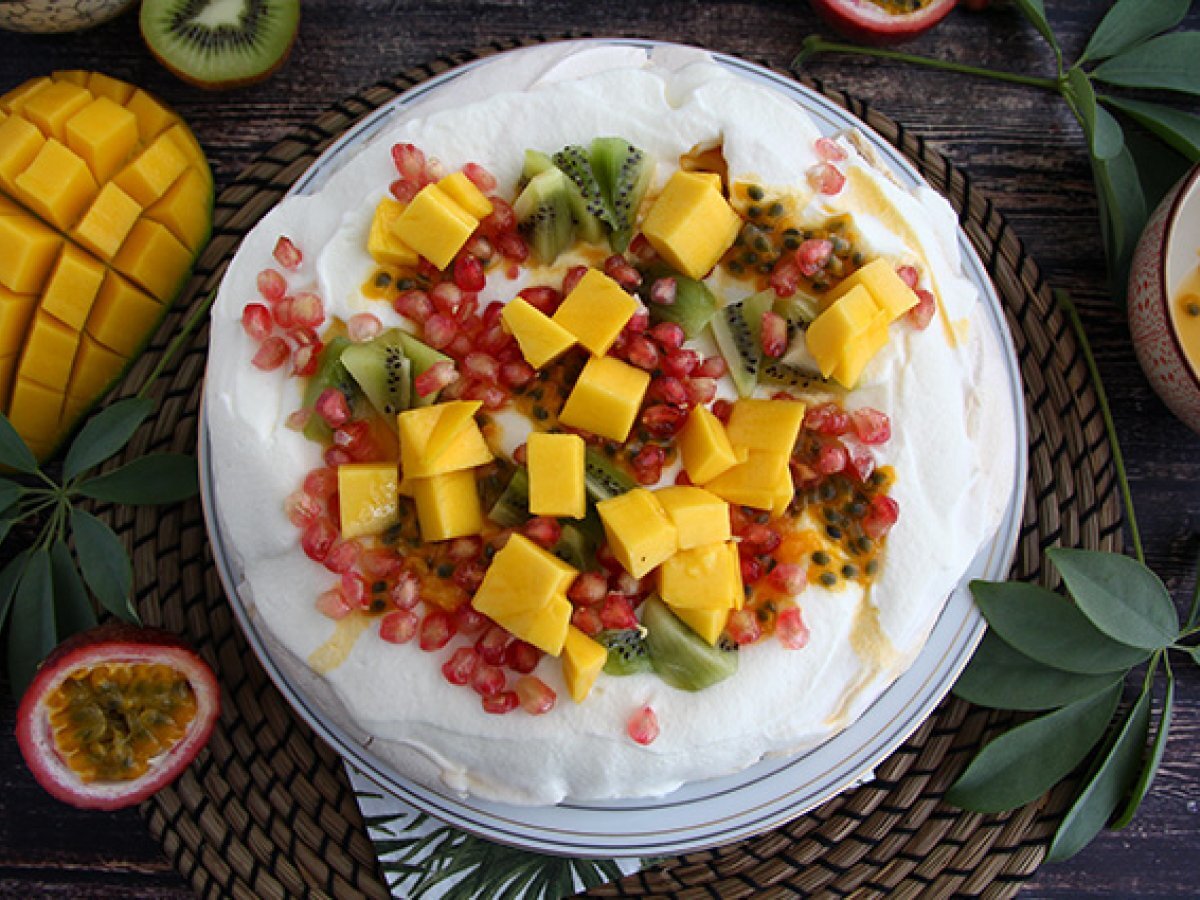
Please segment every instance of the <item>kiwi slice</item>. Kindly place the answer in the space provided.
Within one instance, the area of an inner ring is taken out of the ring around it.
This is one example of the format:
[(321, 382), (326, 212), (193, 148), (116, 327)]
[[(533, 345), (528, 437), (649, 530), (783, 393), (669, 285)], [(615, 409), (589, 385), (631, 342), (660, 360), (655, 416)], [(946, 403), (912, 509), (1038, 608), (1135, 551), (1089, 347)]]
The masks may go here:
[(608, 229), (612, 227), (611, 213), (607, 207), (599, 184), (591, 168), (588, 150), (580, 145), (569, 145), (554, 155), (553, 162), (570, 180), (570, 203), (574, 220), (581, 238), (590, 243), (598, 243), (604, 239)]
[(155, 57), (168, 69), (183, 80), (204, 88), (216, 89), (242, 86), (264, 79), (283, 64), (296, 37), (300, 12), (300, 0), (143, 0), (140, 12), (140, 27), (144, 40)]
[(586, 530), (574, 522), (561, 522), (561, 537), (553, 550), (554, 555), (581, 572), (596, 569), (595, 553), (598, 545), (589, 535)]
[(588, 447), (585, 451), (585, 488), (588, 495), (594, 502), (606, 500), (634, 489), (638, 485), (631, 475), (594, 448)]
[(775, 297), (773, 291), (767, 290), (727, 305), (714, 316), (711, 323), (714, 336), (740, 396), (749, 397), (758, 383), (759, 373), (763, 363), (763, 355), (761, 341), (761, 322), (763, 313), (772, 309)]
[(793, 296), (776, 299), (773, 306), (774, 311), (783, 317), (787, 326), (787, 335), (789, 344), (814, 321), (820, 311), (819, 302), (817, 298), (801, 292), (796, 292)]
[(646, 631), (645, 644), (654, 671), (667, 683), (681, 690), (698, 691), (724, 680), (736, 673), (738, 665), (738, 652), (735, 645), (719, 641), (717, 646), (710, 645), (674, 614), (659, 597), (651, 595), (643, 604), (641, 621)]
[(524, 161), (519, 183), (523, 187), (537, 175), (549, 169), (554, 167), (554, 161), (548, 154), (532, 149), (526, 149), (524, 153)]
[(529, 493), (528, 470), (524, 467), (519, 465), (513, 471), (503, 491), (488, 512), (488, 518), (502, 527), (518, 527), (531, 517), (528, 506)]
[[(695, 339), (711, 321), (718, 308), (718, 299), (704, 283), (680, 274), (664, 265), (656, 264), (643, 270), (643, 282), (638, 292), (648, 308), (652, 321), (657, 322), (669, 321), (679, 324), (683, 329), (687, 339)], [(675, 301), (668, 306), (651, 301), (651, 293), (654, 283), (664, 277), (671, 277), (676, 283)]]
[(412, 383), (412, 364), (406, 353), (399, 329), (388, 329), (370, 341), (347, 346), (341, 354), (341, 363), (355, 380), (372, 405), (394, 428), (396, 414), (410, 407), (413, 392)]
[(595, 637), (596, 641), (607, 648), (608, 654), (602, 671), (609, 675), (618, 676), (654, 671), (642, 629), (631, 628), (600, 631)]
[(626, 251), (635, 229), (637, 212), (649, 186), (654, 170), (654, 163), (645, 152), (635, 147), (626, 140), (618, 137), (601, 137), (593, 140), (589, 151), (591, 169), (600, 188), (611, 217), (608, 221), (613, 230), (609, 240), (613, 250), (619, 253)]
[(820, 372), (777, 360), (766, 360), (759, 370), (759, 382), (811, 392), (827, 392), (831, 390), (841, 390), (836, 384), (821, 377)]
[(420, 407), (431, 405), (436, 402), (440, 391), (434, 391), (422, 397), (415, 389), (415, 379), (437, 363), (444, 361), (452, 361), (450, 357), (438, 351), (405, 332), (397, 330), (397, 334), (404, 351), (411, 364), (411, 374), (413, 381), (410, 397), (410, 405)]
[(305, 437), (320, 443), (328, 443), (332, 437), (332, 430), (322, 417), (315, 413), (315, 405), (318, 398), (326, 388), (336, 388), (344, 394), (352, 411), (361, 409), (363, 395), (357, 382), (341, 362), (342, 353), (352, 344), (347, 337), (340, 336), (332, 339), (326, 344), (319, 357), (317, 368), (307, 384), (303, 400), (304, 408), (313, 411), (304, 429)]
[(570, 201), (570, 182), (566, 175), (554, 166), (533, 177), (514, 201), (513, 208), (520, 226), (529, 233), (529, 238), (537, 258), (544, 264), (552, 264), (556, 257), (571, 245), (574, 234), (573, 218)]

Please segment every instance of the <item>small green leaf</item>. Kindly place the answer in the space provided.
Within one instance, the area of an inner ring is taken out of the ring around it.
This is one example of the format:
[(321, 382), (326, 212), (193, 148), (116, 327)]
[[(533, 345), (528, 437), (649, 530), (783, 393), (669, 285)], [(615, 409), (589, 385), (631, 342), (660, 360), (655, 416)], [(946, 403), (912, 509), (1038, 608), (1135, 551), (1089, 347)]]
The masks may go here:
[(1171, 90), (1200, 96), (1200, 32), (1185, 31), (1166, 34), (1149, 40), (1103, 62), (1092, 71), (1092, 77), (1106, 83), (1122, 87)]
[(1141, 0), (1118, 0), (1104, 17), (1093, 33), (1085, 49), (1080, 61), (1096, 61), (1119, 54), (1141, 43), (1147, 39), (1177, 26), (1187, 13), (1192, 0), (1155, 0), (1151, 4)]
[(1189, 160), (1151, 133), (1143, 130), (1130, 129), (1126, 133), (1126, 143), (1135, 163), (1148, 208), (1153, 209), (1186, 173), (1192, 164)]
[(954, 686), (954, 693), (962, 699), (988, 708), (1036, 711), (1052, 709), (1067, 705), (1109, 689), (1123, 679), (1125, 673), (1117, 672), (1095, 675), (1077, 674), (1046, 666), (1018, 652), (989, 629), (970, 662)]
[(1135, 246), (1147, 220), (1146, 202), (1132, 155), (1127, 147), (1110, 159), (1099, 159), (1092, 157), (1093, 176), (1096, 183), (1101, 214), (1101, 225), (1107, 257), (1110, 289), (1115, 297), (1124, 299), (1130, 265)]
[(22, 576), (29, 556), (32, 552), (31, 548), (22, 551), (5, 565), (0, 572), (0, 629), (2, 629), (7, 618), (15, 592), (16, 587)]
[(1048, 862), (1068, 859), (1088, 844), (1103, 827), (1137, 778), (1141, 757), (1148, 738), (1151, 706), (1149, 689), (1144, 691), (1127, 715), (1121, 729), (1108, 747), (1100, 763), (1060, 824), (1047, 854)]
[(8, 640), (8, 667), (13, 696), (18, 699), (24, 692), (36, 672), (39, 663), (57, 644), (49, 553), (44, 548), (31, 551), (26, 566), (16, 587)]
[(1110, 826), (1114, 830), (1119, 830), (1129, 825), (1142, 801), (1149, 791), (1161, 763), (1167, 744), (1173, 712), (1175, 685), (1175, 678), (1168, 673), (1166, 690), (1155, 736), (1137, 781), (1127, 800), (1125, 807)]
[(35, 457), (5, 415), (0, 412), (0, 465), (7, 466), (19, 472), (26, 474), (32, 474), (38, 470), (38, 465)]
[(7, 479), (0, 478), (0, 512), (6, 511), (11, 507), (19, 500), (21, 496), (27, 493), (27, 489), (21, 485)]
[(1001, 583), (973, 581), (970, 586), (977, 604), (998, 636), (1019, 652), (1046, 666), (1080, 674), (1100, 674), (1125, 671), (1147, 659), (1150, 652), (1114, 641), (1100, 632), (1082, 612), (1066, 598), (1039, 586), (1017, 582)]
[(1121, 693), (1120, 684), (1108, 690), (1013, 728), (985, 746), (945, 795), (945, 801), (962, 809), (978, 812), (997, 812), (1021, 806), (1038, 798), (1077, 766), (1101, 737), (1116, 708)]
[(1103, 96), (1102, 101), (1135, 120), (1192, 162), (1200, 161), (1200, 116), (1159, 104), (1124, 98)]
[(82, 576), (103, 607), (125, 621), (137, 624), (139, 619), (131, 604), (132, 569), (125, 547), (115, 533), (103, 521), (81, 509), (72, 509), (70, 516), (71, 533)]
[(1054, 52), (1060, 68), (1062, 60), (1061, 49), (1046, 16), (1043, 0), (1017, 0), (1017, 5), (1022, 13), (1048, 43)]
[(97, 622), (93, 607), (66, 543), (60, 538), (53, 542), (50, 552), (56, 622), (58, 635), (62, 639), (95, 626)]
[(1076, 111), (1088, 140), (1092, 156), (1098, 159), (1110, 159), (1119, 153), (1124, 146), (1124, 135), (1118, 122), (1105, 110), (1097, 105), (1096, 98), (1089, 79), (1078, 66), (1074, 66), (1067, 72)]
[(150, 399), (135, 397), (117, 401), (89, 419), (70, 446), (63, 464), (63, 478), (67, 483), (81, 473), (107, 459), (124, 447), (136, 430), (154, 409), (154, 402)]
[(1200, 665), (1200, 646), (1188, 647), (1187, 652), (1194, 662), (1198, 665)]
[(1079, 608), (1099, 630), (1120, 643), (1151, 650), (1167, 646), (1176, 640), (1179, 629), (1178, 614), (1163, 582), (1145, 565), (1129, 557), (1119, 554), (1077, 549), (1053, 548), (1045, 554), (1056, 567)]
[(96, 500), (132, 505), (150, 505), (174, 503), (192, 496), (198, 491), (198, 474), (195, 458), (183, 454), (164, 453), (142, 456), (119, 468), (83, 482), (78, 489), (79, 493)]

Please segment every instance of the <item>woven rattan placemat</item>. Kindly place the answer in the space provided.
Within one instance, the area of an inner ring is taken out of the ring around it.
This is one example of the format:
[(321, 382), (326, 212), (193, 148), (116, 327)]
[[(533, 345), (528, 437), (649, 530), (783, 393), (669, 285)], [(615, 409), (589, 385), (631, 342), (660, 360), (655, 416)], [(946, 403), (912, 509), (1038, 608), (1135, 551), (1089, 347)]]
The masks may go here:
[[(224, 689), (222, 717), (206, 749), (185, 776), (141, 807), (148, 826), (180, 873), (204, 896), (265, 899), (297, 896), (386, 897), (388, 892), (339, 758), (299, 719), (269, 681), (235, 622), (214, 568), (198, 501), (162, 511), (151, 508), (100, 508), (132, 550), (139, 610), (146, 621), (182, 634), (215, 666)], [(717, 850), (693, 853), (593, 891), (593, 896), (764, 897), (811, 895), (878, 897), (1010, 896), (1037, 867), (1062, 806), (1062, 789), (1023, 809), (997, 816), (968, 815), (938, 802), (972, 753), (1007, 718), (948, 698), (902, 748), (877, 768), (877, 778), (772, 832)], [(973, 190), (968, 177), (910, 132), (851, 98), (810, 81), (809, 85), (849, 109), (899, 148), (952, 203), (997, 286), (1018, 351), (1029, 418), (1029, 480), (1014, 577), (1046, 581), (1041, 552), (1052, 544), (1114, 550), (1119, 542), (1120, 514), (1110, 453), (1095, 393), (1073, 335), (1019, 241), (991, 203)], [(455, 65), (516, 45), (498, 45), (415, 69), (345, 100), (262, 155), (216, 200), (213, 237), (188, 288), (118, 392), (133, 393), (163, 356), (173, 336), (217, 285), (240, 240), (324, 149), (358, 119), (407, 89)], [(137, 435), (117, 463), (152, 449), (195, 450), (208, 335), (202, 326), (170, 364), (154, 388), (161, 404), (157, 417)]]

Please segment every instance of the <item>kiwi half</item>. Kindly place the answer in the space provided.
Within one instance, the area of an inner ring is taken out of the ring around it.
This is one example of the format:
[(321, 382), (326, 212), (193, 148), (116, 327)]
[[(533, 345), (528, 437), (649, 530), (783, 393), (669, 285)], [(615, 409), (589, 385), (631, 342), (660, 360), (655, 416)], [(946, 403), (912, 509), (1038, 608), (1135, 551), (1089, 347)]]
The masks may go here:
[(396, 415), (409, 407), (412, 394), (411, 373), (412, 365), (405, 351), (398, 329), (389, 329), (370, 341), (346, 346), (341, 355), (341, 364), (349, 371), (376, 410), (383, 415), (388, 423), (394, 425)]
[(737, 671), (739, 658), (736, 646), (722, 641), (715, 646), (710, 645), (677, 617), (659, 597), (652, 595), (642, 604), (641, 621), (646, 630), (645, 644), (652, 667), (666, 683), (681, 690), (698, 691), (731, 677)]
[(283, 64), (296, 37), (300, 12), (300, 0), (143, 0), (140, 13), (140, 26), (143, 37), (154, 56), (169, 70), (183, 80), (203, 88), (218, 89), (247, 85), (264, 79)]

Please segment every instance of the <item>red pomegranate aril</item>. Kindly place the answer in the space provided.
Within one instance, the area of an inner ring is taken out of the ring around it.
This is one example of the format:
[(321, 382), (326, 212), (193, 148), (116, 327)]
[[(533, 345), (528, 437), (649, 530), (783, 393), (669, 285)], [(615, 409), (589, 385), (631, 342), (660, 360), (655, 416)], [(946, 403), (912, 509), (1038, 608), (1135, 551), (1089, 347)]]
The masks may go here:
[(567, 593), (568, 599), (578, 605), (588, 605), (600, 602), (604, 599), (607, 593), (607, 579), (604, 575), (594, 572), (587, 572), (579, 575), (572, 584)]
[(360, 313), (350, 317), (347, 323), (347, 334), (351, 341), (358, 343), (369, 341), (378, 335), (383, 329), (382, 323), (376, 315), (369, 313)]
[(433, 313), (433, 305), (428, 295), (425, 291), (413, 289), (401, 292), (393, 302), (393, 308), (401, 315), (416, 323), (423, 322)]
[(871, 445), (884, 443), (890, 439), (891, 431), (889, 417), (884, 413), (871, 407), (864, 407), (850, 412), (851, 425), (855, 434), (862, 443)]
[(647, 394), (650, 399), (677, 406), (683, 406), (687, 404), (689, 399), (688, 391), (683, 382), (677, 377), (665, 375), (653, 379), (648, 390)]
[(419, 643), (421, 649), (430, 652), (440, 649), (446, 645), (455, 633), (455, 624), (450, 614), (440, 609), (432, 609), (426, 613), (420, 626)]
[(453, 582), (469, 594), (473, 594), (479, 587), (483, 580), (485, 570), (482, 563), (473, 560), (460, 563), (455, 569), (453, 576)]
[(491, 665), (498, 665), (503, 663), (506, 651), (512, 637), (508, 631), (499, 625), (493, 625), (476, 640), (475, 648), (483, 661)]
[(615, 591), (630, 597), (636, 596), (642, 593), (642, 580), (627, 572), (621, 570), (617, 575), (615, 583)]
[(350, 420), (334, 431), (332, 438), (334, 445), (353, 453), (360, 449), (370, 439), (371, 429), (369, 423), (364, 420)]
[(480, 664), (479, 654), (471, 647), (461, 647), (455, 651), (447, 661), (441, 667), (443, 675), (449, 683), (457, 685), (466, 685), (470, 683), (472, 678)]
[(748, 525), (742, 535), (742, 544), (747, 545), (754, 550), (755, 555), (769, 554), (779, 547), (781, 540), (780, 533), (767, 525), (755, 522)]
[(493, 714), (505, 714), (517, 708), (520, 703), (517, 693), (511, 689), (494, 695), (482, 697), (482, 706), (484, 711)]
[(798, 288), (802, 274), (799, 264), (795, 260), (793, 256), (782, 256), (774, 266), (768, 278), (768, 283), (778, 297), (784, 298), (793, 296)]
[(297, 294), (293, 297), (291, 307), (292, 320), (294, 324), (310, 328), (315, 328), (321, 325), (325, 319), (324, 305), (320, 296), (312, 292), (305, 291)]
[(638, 335), (627, 341), (626, 348), (626, 357), (631, 364), (646, 371), (653, 371), (659, 364), (659, 353), (653, 342), (645, 337)]
[(445, 360), (436, 363), (427, 370), (414, 378), (413, 386), (419, 396), (424, 397), (434, 393), (457, 379), (458, 374), (454, 364)]
[(761, 323), (761, 342), (764, 354), (775, 359), (782, 356), (786, 349), (787, 343), (787, 335), (786, 320), (779, 314), (768, 310), (762, 314)]
[(762, 635), (762, 626), (754, 612), (748, 609), (742, 609), (731, 612), (726, 622), (725, 631), (736, 644), (743, 646), (751, 644), (760, 639)]
[(868, 510), (860, 522), (862, 528), (865, 534), (873, 539), (881, 538), (888, 533), (898, 520), (899, 512), (899, 506), (896, 501), (885, 495), (877, 495), (871, 499)]
[(468, 400), (478, 401), (487, 409), (492, 411), (501, 409), (507, 403), (508, 395), (504, 390), (496, 385), (481, 381), (473, 381), (467, 389), (463, 392), (462, 397)]
[(324, 389), (318, 397), (314, 405), (315, 412), (329, 425), (335, 428), (341, 426), (349, 420), (351, 413), (347, 400), (344, 394), (336, 388), (331, 387)]
[(338, 589), (330, 589), (321, 593), (318, 597), (316, 603), (317, 610), (329, 618), (336, 620), (343, 619), (356, 609), (357, 605), (351, 604)]
[(818, 472), (824, 475), (835, 474), (842, 471), (846, 468), (849, 458), (847, 450), (839, 444), (826, 444), (821, 447), (815, 465)]
[(604, 260), (604, 272), (626, 290), (632, 290), (641, 285), (642, 275), (624, 257), (618, 254), (612, 254)]
[(803, 275), (811, 277), (817, 274), (828, 262), (832, 255), (833, 245), (830, 240), (813, 238), (803, 241), (794, 253), (795, 259)]
[(455, 314), (463, 298), (464, 293), (457, 285), (450, 281), (442, 281), (432, 287), (429, 292), (429, 296), (434, 306), (436, 311), (451, 317)]
[(301, 537), (301, 546), (307, 556), (317, 562), (323, 562), (337, 539), (338, 534), (332, 523), (328, 519), (322, 518), (311, 523), (305, 528)]
[(832, 138), (826, 137), (821, 137), (815, 141), (814, 146), (818, 156), (823, 160), (828, 162), (833, 161), (840, 161), (847, 158), (847, 154)]
[(263, 371), (273, 371), (279, 369), (286, 362), (290, 355), (290, 350), (285, 340), (278, 336), (272, 336), (264, 340), (250, 362), (257, 368)]
[(415, 607), (420, 597), (420, 582), (416, 575), (410, 572), (401, 572), (389, 592), (389, 598), (393, 606), (401, 610), (410, 610)]
[(536, 668), (543, 652), (533, 645), (521, 640), (513, 640), (506, 649), (504, 663), (510, 669), (520, 674), (529, 674)]
[(712, 378), (716, 379), (722, 377), (728, 372), (728, 368), (727, 364), (723, 358), (718, 356), (713, 356), (704, 359), (700, 366), (696, 369), (694, 374), (698, 377)]
[(806, 584), (806, 568), (802, 565), (790, 563), (778, 563), (767, 576), (767, 583), (777, 590), (790, 595), (798, 594)]
[(661, 438), (673, 437), (686, 421), (687, 413), (681, 409), (663, 404), (656, 404), (646, 408), (641, 414), (641, 423), (654, 435)]
[(359, 556), (359, 566), (365, 576), (371, 579), (388, 579), (400, 574), (403, 562), (391, 548), (381, 546), (366, 549)]
[(426, 178), (426, 157), (423, 151), (411, 143), (396, 143), (391, 150), (392, 158), (398, 173), (404, 178), (419, 182)]
[(850, 454), (849, 467), (856, 479), (860, 482), (865, 483), (875, 470), (876, 465), (874, 457), (868, 452), (860, 449), (855, 451)]
[[(683, 344), (686, 336), (682, 326), (674, 322), (662, 322), (657, 324), (650, 329), (650, 335), (664, 351), (679, 351)], [(693, 353), (695, 351), (687, 351)]]
[(461, 360), (464, 356), (472, 350), (473, 343), (470, 337), (460, 331), (449, 344), (442, 348), (444, 352), (457, 360)]
[(495, 254), (495, 248), (489, 239), (483, 235), (477, 233), (468, 240), (462, 249), (468, 254), (481, 262), (485, 263), (491, 260)]
[(502, 669), (496, 665), (485, 664), (477, 667), (474, 671), (471, 678), (471, 686), (479, 694), (484, 697), (493, 697), (505, 690), (507, 679)]
[(936, 299), (931, 292), (924, 290), (917, 290), (918, 303), (906, 313), (906, 320), (915, 330), (923, 330), (928, 327), (936, 312)]
[(556, 519), (544, 516), (538, 516), (530, 519), (521, 529), (522, 533), (531, 540), (547, 549), (553, 548), (561, 538), (562, 528)]
[(648, 705), (644, 705), (635, 711), (628, 720), (626, 728), (629, 736), (635, 743), (646, 746), (654, 742), (660, 732), (660, 727), (654, 710)]
[(336, 492), (338, 487), (338, 477), (335, 469), (323, 467), (311, 470), (306, 476), (303, 483), (303, 490), (316, 499), (322, 501), (326, 500)]
[(368, 595), (366, 583), (362, 575), (356, 572), (343, 572), (339, 582), (338, 589), (349, 604), (357, 608), (362, 608), (368, 604)]
[(456, 561), (469, 560), (479, 556), (482, 551), (482, 540), (476, 536), (467, 536), (452, 539), (446, 546), (447, 556)]
[(663, 466), (665, 461), (665, 452), (659, 445), (647, 444), (640, 449), (630, 461), (635, 477), (639, 484), (646, 486), (655, 484), (661, 479)]
[(675, 278), (667, 276), (657, 279), (652, 285), (650, 291), (650, 301), (662, 306), (670, 306), (675, 304), (677, 293), (677, 282)]
[(896, 273), (905, 284), (911, 289), (916, 290), (919, 280), (919, 273), (915, 266), (908, 265), (901, 265), (896, 268)]
[(775, 629), (776, 636), (782, 645), (788, 649), (802, 649), (809, 641), (809, 630), (803, 619), (802, 613), (799, 607), (789, 606), (779, 612), (776, 618)]
[(438, 312), (425, 319), (423, 335), (424, 341), (431, 347), (439, 350), (448, 346), (456, 337), (458, 330), (457, 325), (452, 317)]
[(302, 253), (290, 238), (281, 235), (274, 246), (273, 256), (277, 263), (282, 266), (285, 270), (294, 271), (298, 269), (302, 262)]
[(470, 602), (464, 602), (454, 609), (453, 615), (457, 633), (465, 636), (472, 637), (479, 635), (490, 626), (490, 620), (481, 613), (474, 609)]
[(486, 286), (486, 278), (482, 264), (479, 259), (469, 254), (462, 254), (455, 260), (453, 274), (454, 283), (461, 291), (479, 292)]
[(482, 166), (474, 162), (468, 162), (463, 166), (462, 171), (480, 191), (485, 194), (490, 194), (497, 189), (497, 179)]
[(662, 369), (665, 374), (679, 378), (685, 378), (694, 373), (701, 363), (701, 356), (697, 351), (689, 349), (677, 349), (668, 352), (662, 361)]
[(526, 443), (522, 443), (513, 450), (512, 457), (514, 463), (523, 466), (527, 464), (527, 454), (528, 452)]
[(521, 708), (530, 715), (540, 715), (549, 711), (554, 707), (557, 697), (556, 693), (538, 677), (526, 674), (515, 682), (514, 686)]
[(336, 574), (348, 573), (356, 564), (362, 547), (356, 540), (336, 541), (323, 560), (325, 567)]
[(755, 557), (741, 557), (740, 562), (740, 568), (743, 583), (747, 585), (753, 584), (758, 581), (762, 574), (762, 565)]
[(603, 630), (603, 625), (598, 609), (590, 607), (577, 607), (572, 614), (571, 623), (584, 634), (593, 637)]
[(837, 194), (845, 184), (845, 177), (836, 167), (829, 163), (821, 163), (807, 171), (807, 180), (812, 188), (822, 194), (829, 195)]
[(419, 626), (418, 616), (410, 610), (397, 610), (386, 614), (380, 619), (379, 634), (380, 638), (388, 643), (399, 644), (408, 643), (415, 636)]
[(803, 424), (805, 429), (824, 435), (837, 436), (843, 435), (849, 430), (850, 422), (848, 414), (840, 407), (833, 403), (823, 403), (809, 408), (805, 414)]
[(681, 468), (676, 474), (674, 481), (674, 484), (678, 486), (691, 486), (694, 484), (686, 471)]
[(519, 360), (505, 363), (500, 367), (500, 382), (508, 387), (517, 388), (522, 387), (532, 381), (536, 374), (535, 370), (528, 363)]
[(496, 359), (486, 354), (477, 352), (471, 352), (466, 355), (462, 362), (462, 370), (465, 375), (489, 382), (497, 382), (500, 377), (500, 364)]
[(266, 305), (257, 303), (249, 303), (244, 307), (242, 317), (242, 325), (249, 336), (253, 339), (260, 342), (266, 339), (272, 332), (274, 326), (270, 310)]
[(489, 237), (494, 238), (502, 233), (512, 233), (517, 226), (516, 216), (510, 204), (497, 196), (491, 199), (493, 209), (491, 213), (481, 220), (480, 225), (481, 232)]
[(629, 598), (619, 593), (610, 593), (605, 598), (599, 612), (603, 628), (607, 630), (635, 629), (638, 625), (638, 620), (632, 604)]
[(524, 262), (529, 257), (530, 251), (528, 243), (518, 233), (508, 231), (495, 235), (494, 242), (497, 251), (506, 259), (518, 263)]
[(354, 462), (352, 455), (343, 449), (331, 446), (325, 450), (322, 456), (324, 464), (335, 468), (348, 463)]
[(714, 416), (724, 424), (728, 424), (732, 413), (733, 405), (731, 401), (724, 399), (719, 399), (713, 402), (711, 409)]
[(406, 205), (412, 201), (423, 185), (413, 180), (405, 178), (400, 178), (391, 182), (389, 186), (389, 192), (393, 198)]
[(284, 276), (274, 269), (265, 269), (258, 273), (256, 282), (259, 293), (269, 302), (274, 303), (279, 301), (286, 295), (287, 285)]
[[(296, 377), (309, 377), (316, 373), (319, 363), (320, 350), (312, 345), (304, 345), (296, 348), (293, 355), (292, 375)], [(307, 413), (308, 409), (303, 411)]]
[(323, 511), (321, 503), (303, 490), (298, 490), (291, 493), (285, 500), (285, 513), (292, 524), (298, 528), (305, 528), (320, 517)]
[(578, 265), (568, 269), (564, 276), (561, 290), (563, 297), (568, 296), (588, 271), (588, 266)]
[(703, 405), (709, 403), (715, 398), (718, 388), (716, 378), (690, 378), (686, 383), (689, 403), (693, 405)]
[(562, 294), (555, 288), (548, 286), (535, 286), (522, 289), (517, 295), (546, 315), (553, 315), (562, 301)]
[(295, 318), (293, 311), (294, 300), (291, 296), (283, 298), (274, 305), (272, 309), (272, 316), (277, 326), (284, 329), (291, 329), (295, 324)]

